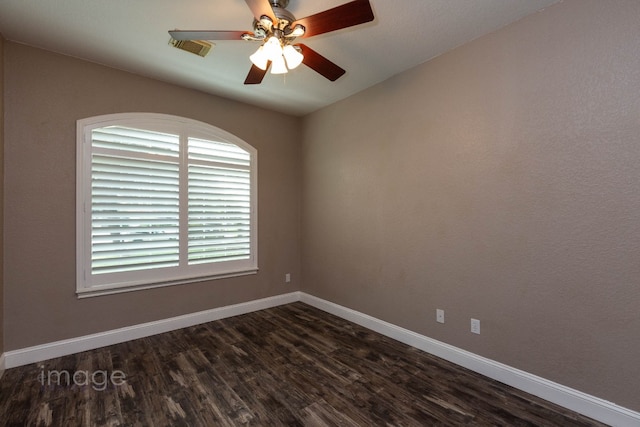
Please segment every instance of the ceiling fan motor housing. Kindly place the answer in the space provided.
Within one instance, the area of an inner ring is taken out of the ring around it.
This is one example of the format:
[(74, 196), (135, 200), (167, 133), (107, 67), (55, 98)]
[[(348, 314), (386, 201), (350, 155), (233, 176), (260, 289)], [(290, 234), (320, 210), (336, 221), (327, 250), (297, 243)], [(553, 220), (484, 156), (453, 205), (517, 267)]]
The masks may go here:
[(295, 21), (295, 16), (290, 12), (284, 8), (278, 7), (273, 7), (273, 11), (275, 15), (279, 19), (278, 27), (283, 30), (285, 26), (289, 25)]
[[(289, 2), (288, 0), (272, 0), (271, 3), (273, 12), (278, 21), (275, 25), (268, 22), (264, 22), (264, 20), (254, 20), (253, 26), (255, 35), (259, 38), (265, 38), (268, 36), (278, 32), (281, 34), (289, 34), (293, 29), (288, 26), (296, 20), (296, 18), (292, 13), (285, 9)], [(282, 36), (278, 35), (278, 39)]]
[(286, 8), (288, 6), (289, 2), (289, 0), (270, 0), (272, 7)]

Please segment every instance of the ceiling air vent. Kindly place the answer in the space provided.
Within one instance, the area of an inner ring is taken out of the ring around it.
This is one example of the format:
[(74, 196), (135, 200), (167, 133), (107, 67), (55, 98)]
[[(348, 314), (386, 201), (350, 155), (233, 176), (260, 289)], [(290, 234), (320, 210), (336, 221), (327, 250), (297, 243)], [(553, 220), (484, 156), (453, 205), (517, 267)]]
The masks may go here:
[(214, 45), (208, 42), (199, 40), (184, 40), (180, 41), (170, 38), (169, 44), (179, 49), (204, 57), (208, 54), (210, 50)]

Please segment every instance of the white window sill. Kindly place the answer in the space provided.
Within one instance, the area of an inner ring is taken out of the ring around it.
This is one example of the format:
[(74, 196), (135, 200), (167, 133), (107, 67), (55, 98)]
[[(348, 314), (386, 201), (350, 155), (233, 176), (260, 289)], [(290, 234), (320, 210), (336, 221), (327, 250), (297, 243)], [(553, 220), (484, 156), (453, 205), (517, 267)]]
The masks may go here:
[(135, 291), (187, 284), (226, 278), (236, 277), (257, 274), (259, 269), (250, 269), (250, 270), (227, 273), (218, 275), (190, 278), (158, 283), (153, 283), (134, 285), (107, 285), (95, 286), (91, 288), (81, 289), (76, 291), (77, 297), (80, 299)]

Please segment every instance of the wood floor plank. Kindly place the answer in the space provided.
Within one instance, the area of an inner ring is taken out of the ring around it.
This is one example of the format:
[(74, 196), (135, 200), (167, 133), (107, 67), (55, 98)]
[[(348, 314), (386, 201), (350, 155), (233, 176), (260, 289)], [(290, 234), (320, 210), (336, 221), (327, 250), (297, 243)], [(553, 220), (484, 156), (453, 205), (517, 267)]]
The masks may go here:
[[(8, 370), (0, 381), (0, 424), (8, 426), (188, 426), (192, 427), (285, 425), (290, 426), (374, 426), (378, 425), (437, 426), (473, 425), (595, 427), (602, 424), (453, 364), (301, 303), (288, 305), (230, 318)], [(47, 384), (46, 373), (106, 371), (110, 374), (116, 370), (126, 374), (126, 381), (102, 387), (102, 377), (97, 377), (99, 384)]]

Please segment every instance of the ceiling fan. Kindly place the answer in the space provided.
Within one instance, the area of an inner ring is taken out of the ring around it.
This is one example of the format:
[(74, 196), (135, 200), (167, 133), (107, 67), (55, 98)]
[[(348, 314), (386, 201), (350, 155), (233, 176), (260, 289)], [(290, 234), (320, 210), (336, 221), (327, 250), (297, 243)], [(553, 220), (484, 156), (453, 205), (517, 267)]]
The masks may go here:
[(270, 67), (272, 74), (283, 74), (303, 63), (329, 80), (334, 81), (344, 74), (345, 70), (302, 43), (292, 44), (296, 38), (307, 38), (372, 21), (374, 17), (369, 0), (356, 0), (301, 19), (296, 19), (293, 14), (286, 9), (290, 0), (245, 0), (255, 18), (253, 22), (253, 31), (223, 31), (216, 30), (192, 31), (174, 30), (168, 32), (174, 40), (242, 40), (263, 42), (254, 54), (250, 56), (252, 65), (244, 84), (260, 84)]

